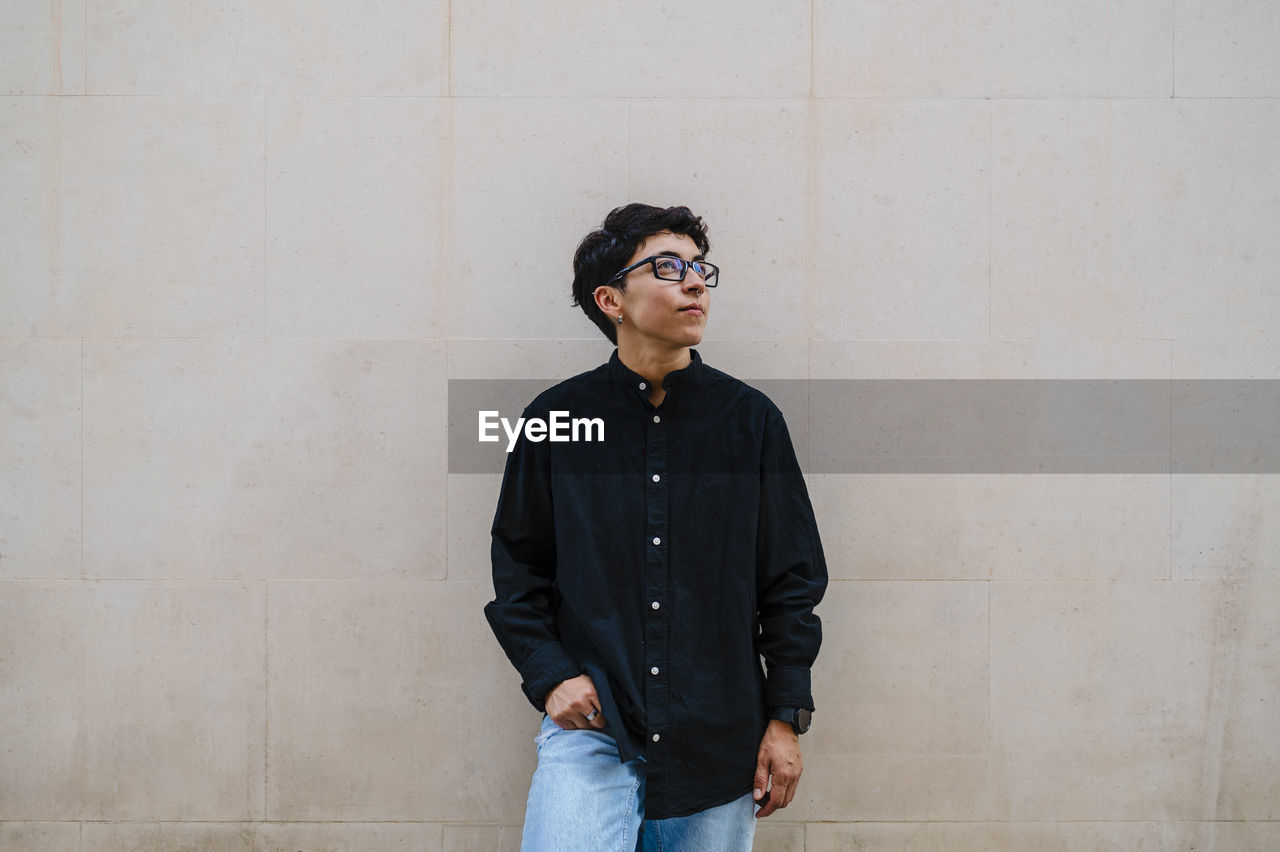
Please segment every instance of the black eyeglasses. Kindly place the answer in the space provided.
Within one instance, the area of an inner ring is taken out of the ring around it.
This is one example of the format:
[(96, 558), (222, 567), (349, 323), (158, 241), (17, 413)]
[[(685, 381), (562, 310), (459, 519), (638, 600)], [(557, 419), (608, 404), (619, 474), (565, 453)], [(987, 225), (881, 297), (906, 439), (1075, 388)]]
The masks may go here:
[(658, 255), (645, 258), (621, 270), (611, 278), (610, 282), (615, 281), (647, 263), (652, 264), (654, 276), (661, 280), (682, 282), (690, 268), (700, 276), (708, 288), (717, 287), (719, 270), (716, 265), (700, 260), (688, 261), (676, 256)]

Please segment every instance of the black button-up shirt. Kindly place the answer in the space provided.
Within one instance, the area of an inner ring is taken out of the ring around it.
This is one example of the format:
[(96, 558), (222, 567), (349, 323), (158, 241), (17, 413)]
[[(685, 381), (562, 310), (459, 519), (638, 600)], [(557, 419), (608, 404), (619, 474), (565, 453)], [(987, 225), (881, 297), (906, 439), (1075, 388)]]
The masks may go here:
[(733, 800), (752, 791), (758, 746), (773, 706), (813, 708), (809, 676), (822, 636), (815, 609), (827, 586), (826, 565), (811, 505), (783, 416), (765, 394), (704, 363), (695, 349), (689, 366), (664, 377), (665, 398), (652, 406), (648, 380), (624, 366), (615, 350), (607, 363), (543, 391), (524, 411), (524, 418), (601, 418), (605, 440), (581, 430), (578, 441), (530, 441), (523, 433), (508, 458), (491, 533), (495, 598), (484, 611), (503, 649), (522, 677), (522, 689), (537, 710), (557, 683), (585, 672), (593, 679), (607, 725), (623, 760), (644, 759), (647, 819), (683, 816)]

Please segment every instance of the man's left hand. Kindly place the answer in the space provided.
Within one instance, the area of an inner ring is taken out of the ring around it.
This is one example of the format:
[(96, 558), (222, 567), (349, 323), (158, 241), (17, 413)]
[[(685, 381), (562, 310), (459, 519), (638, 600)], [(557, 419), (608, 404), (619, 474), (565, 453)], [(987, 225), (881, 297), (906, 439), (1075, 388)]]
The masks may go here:
[[(789, 723), (778, 720), (771, 720), (761, 741), (758, 753), (753, 797), (759, 805), (768, 788), (768, 798), (755, 814), (756, 818), (765, 818), (780, 808), (785, 808), (791, 803), (803, 769), (798, 737)], [(768, 787), (772, 777), (772, 788)]]

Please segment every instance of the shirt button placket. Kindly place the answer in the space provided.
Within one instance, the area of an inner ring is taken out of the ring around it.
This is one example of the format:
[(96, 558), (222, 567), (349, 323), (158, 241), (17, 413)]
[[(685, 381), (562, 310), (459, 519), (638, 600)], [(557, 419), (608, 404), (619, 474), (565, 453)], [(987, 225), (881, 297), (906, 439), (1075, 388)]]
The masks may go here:
[(655, 487), (665, 482), (667, 453), (666, 426), (661, 415), (654, 413), (647, 431), (645, 466), (651, 485), (646, 490), (646, 591), (654, 617), (645, 621), (646, 666), (651, 676), (645, 684), (645, 702), (651, 743), (646, 768), (651, 783), (660, 787), (666, 774), (665, 762), (655, 751), (662, 739), (661, 732), (669, 730), (669, 698), (666, 686), (670, 679), (658, 676), (668, 665), (669, 619), (657, 617), (664, 601), (670, 601), (667, 530), (669, 511), (669, 487)]

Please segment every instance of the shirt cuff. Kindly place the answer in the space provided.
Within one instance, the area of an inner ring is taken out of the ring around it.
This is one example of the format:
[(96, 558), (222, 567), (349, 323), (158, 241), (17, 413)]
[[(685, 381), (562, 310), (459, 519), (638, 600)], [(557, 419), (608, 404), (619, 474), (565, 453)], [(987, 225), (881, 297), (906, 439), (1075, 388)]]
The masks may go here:
[(811, 683), (810, 668), (802, 666), (775, 666), (768, 669), (763, 701), (767, 709), (781, 706), (802, 708), (813, 711), (814, 707), (811, 694)]
[(563, 649), (558, 643), (552, 643), (545, 646), (528, 659), (520, 668), (523, 681), (521, 687), (528, 699), (538, 711), (545, 712), (545, 700), (548, 693), (561, 682), (582, 674), (581, 668)]

